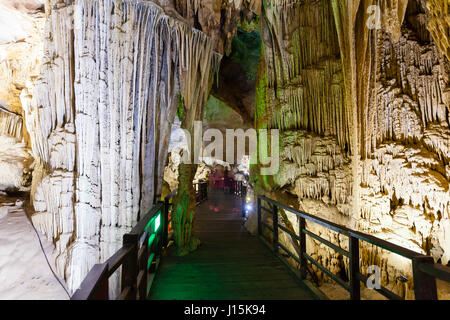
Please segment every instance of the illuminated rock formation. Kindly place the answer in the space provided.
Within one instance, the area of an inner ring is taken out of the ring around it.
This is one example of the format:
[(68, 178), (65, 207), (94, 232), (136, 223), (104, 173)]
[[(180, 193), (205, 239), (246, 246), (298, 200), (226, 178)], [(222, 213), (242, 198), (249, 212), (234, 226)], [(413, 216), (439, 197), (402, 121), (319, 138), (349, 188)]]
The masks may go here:
[(59, 255), (57, 264), (59, 272), (64, 275), (71, 290), (76, 289), (93, 264), (108, 258), (122, 245), (122, 237), (150, 208), (160, 192), (164, 165), (158, 158), (167, 153), (170, 125), (175, 114), (180, 90), (187, 104), (195, 104), (206, 92), (202, 91), (217, 60), (210, 39), (183, 22), (167, 16), (161, 8), (150, 2), (81, 0), (67, 3), (56, 2), (52, 4), (46, 29), (45, 54), (40, 78), (30, 97), (24, 97), (24, 108), (28, 115), (26, 121), (31, 133), (31, 142), (37, 163), (33, 179), (33, 194), (36, 211), (33, 220), (37, 226), (55, 241)]
[[(205, 127), (235, 128), (239, 127), (276, 128), (281, 130), (280, 172), (272, 177), (254, 177), (258, 190), (300, 209), (428, 255), (444, 265), (450, 262), (450, 49), (448, 4), (446, 0), (266, 0), (187, 0), (139, 1), (135, 0), (0, 0), (0, 174), (0, 191), (29, 190), (32, 170), (31, 198), (36, 212), (32, 220), (54, 242), (58, 271), (74, 291), (93, 265), (110, 257), (122, 244), (122, 238), (162, 195), (163, 175), (172, 190), (178, 187), (180, 155), (186, 144), (181, 138), (180, 127), (191, 130), (195, 120), (206, 119)], [(396, 280), (401, 275), (411, 278), (411, 264), (384, 251), (362, 244), (361, 270), (374, 263), (382, 266), (383, 284), (403, 297), (412, 298), (412, 280), (402, 283)], [(345, 278), (348, 273), (348, 260), (309, 238), (307, 251), (325, 267)], [(345, 249), (348, 242), (341, 236), (308, 223), (309, 229)], [(189, 173), (196, 179), (204, 178), (216, 160), (206, 158), (202, 165)], [(169, 142), (177, 108), (182, 109), (183, 121), (175, 125), (175, 140)], [(284, 221), (298, 229), (297, 217), (282, 211)], [(320, 281), (329, 281), (318, 269), (313, 268)], [(284, 244), (292, 246), (291, 239), (281, 236)], [(184, 177), (187, 186), (192, 179)]]
[[(257, 126), (283, 129), (280, 173), (273, 178), (275, 186), (282, 191), (269, 192), (273, 197), (286, 199), (280, 192), (295, 196), (298, 208), (352, 228), (366, 232), (421, 253), (432, 255), (438, 261), (446, 265), (449, 261), (450, 246), (447, 233), (450, 219), (449, 162), (449, 64), (446, 31), (441, 36), (437, 30), (448, 30), (446, 5), (441, 1), (425, 1), (415, 0), (394, 2), (362, 1), (275, 1), (269, 1), (264, 11), (266, 18), (262, 28), (262, 36), (264, 43), (264, 58), (260, 64), (256, 102)], [(392, 254), (363, 245), (362, 271), (375, 261), (384, 268), (383, 283), (402, 296), (412, 298), (412, 281), (405, 284), (396, 281), (398, 275), (412, 276), (410, 262), (397, 258)], [(308, 251), (324, 265), (338, 275), (345, 274), (348, 269), (348, 261), (314, 240), (308, 240)], [(329, 231), (308, 223), (310, 228), (326, 239), (345, 248), (347, 243)], [(380, 12), (380, 20), (372, 28), (370, 24), (371, 4)], [(296, 218), (286, 213), (295, 230), (298, 225)], [(313, 268), (322, 280), (329, 281), (318, 269)], [(287, 237), (284, 243), (291, 245)]]

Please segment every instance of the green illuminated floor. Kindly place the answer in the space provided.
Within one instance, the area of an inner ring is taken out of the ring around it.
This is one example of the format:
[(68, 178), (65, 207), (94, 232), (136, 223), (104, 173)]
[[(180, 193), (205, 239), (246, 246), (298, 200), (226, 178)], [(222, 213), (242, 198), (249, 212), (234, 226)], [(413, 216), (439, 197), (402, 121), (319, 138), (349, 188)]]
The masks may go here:
[[(194, 230), (195, 234), (202, 242), (201, 247), (195, 252), (185, 257), (177, 257), (173, 256), (163, 257), (158, 273), (152, 288), (151, 299), (164, 300), (212, 300), (217, 299), (230, 300), (251, 299), (260, 300), (268, 299), (281, 300), (287, 300), (298, 299), (305, 300), (314, 298), (308, 288), (289, 272), (287, 268), (255, 237), (250, 235), (244, 227), (240, 212), (233, 213), (233, 208), (240, 208), (241, 200), (231, 195), (226, 195), (221, 191), (209, 193), (209, 200), (198, 207)], [(212, 211), (209, 207), (214, 203), (220, 208), (219, 212)]]

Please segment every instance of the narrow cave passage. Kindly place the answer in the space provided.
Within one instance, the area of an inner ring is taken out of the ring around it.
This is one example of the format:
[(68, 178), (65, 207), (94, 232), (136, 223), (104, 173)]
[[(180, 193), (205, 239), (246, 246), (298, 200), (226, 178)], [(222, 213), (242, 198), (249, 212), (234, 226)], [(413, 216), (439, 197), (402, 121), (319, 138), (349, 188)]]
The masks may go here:
[(194, 228), (194, 234), (201, 240), (202, 244), (196, 251), (184, 257), (179, 257), (172, 255), (163, 258), (163, 262), (160, 267), (149, 298), (157, 300), (260, 300), (309, 300), (314, 298), (310, 290), (293, 275), (286, 268), (263, 243), (249, 233), (244, 226), (244, 219), (241, 211), (243, 199), (232, 194), (226, 194), (223, 189), (211, 189), (208, 195), (208, 200), (197, 207)]

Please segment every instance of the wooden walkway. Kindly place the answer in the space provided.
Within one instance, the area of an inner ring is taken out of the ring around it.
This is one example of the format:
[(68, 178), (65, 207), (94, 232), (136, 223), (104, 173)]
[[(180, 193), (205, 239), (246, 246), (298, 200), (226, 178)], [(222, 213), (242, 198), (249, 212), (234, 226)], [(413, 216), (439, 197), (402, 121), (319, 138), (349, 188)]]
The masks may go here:
[[(240, 209), (242, 200), (232, 195), (226, 195), (220, 190), (212, 190), (209, 195), (209, 200), (200, 205), (197, 209), (194, 228), (194, 234), (202, 241), (202, 245), (194, 252), (184, 257), (178, 257), (171, 255), (163, 257), (152, 290), (150, 299), (161, 300), (305, 300), (315, 299), (310, 290), (288, 270), (276, 256), (256, 237), (249, 234), (244, 227)], [(218, 207), (218, 212), (213, 209)]]

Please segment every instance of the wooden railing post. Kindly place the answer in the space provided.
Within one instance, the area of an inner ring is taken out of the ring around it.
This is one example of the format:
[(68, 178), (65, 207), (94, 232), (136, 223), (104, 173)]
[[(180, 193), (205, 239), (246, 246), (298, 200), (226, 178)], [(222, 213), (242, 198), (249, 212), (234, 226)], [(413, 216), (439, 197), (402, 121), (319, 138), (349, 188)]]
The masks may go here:
[(306, 223), (305, 218), (300, 217), (299, 222), (299, 239), (300, 250), (299, 254), (300, 266), (300, 274), (303, 280), (304, 278), (305, 280), (307, 272), (307, 268), (306, 259), (304, 254), (306, 253), (306, 235), (303, 230), (307, 229), (306, 228)]
[(103, 276), (100, 284), (93, 298), (93, 300), (109, 300), (109, 278), (105, 276), (104, 278)]
[(432, 257), (419, 256), (412, 258), (412, 264), (414, 284), (414, 291), (416, 300), (437, 300), (437, 294), (436, 279), (432, 276), (426, 273), (422, 272), (419, 268), (421, 264), (429, 264), (433, 265), (434, 261)]
[(71, 300), (109, 300), (109, 292), (108, 263), (104, 263), (102, 264), (96, 264), (90, 271), (86, 277), (81, 284), (79, 289), (72, 295)]
[(163, 226), (162, 237), (162, 246), (166, 247), (168, 244), (168, 239), (169, 217), (170, 201), (168, 197), (167, 196), (164, 200), (163, 211), (162, 215), (163, 219), (163, 223), (162, 228)]
[(278, 207), (275, 205), (273, 205), (273, 233), (274, 249), (275, 253), (278, 253), (279, 249), (278, 242), (278, 220)]
[(261, 236), (262, 236), (262, 225), (261, 208), (261, 199), (259, 196), (257, 199), (257, 211), (258, 229), (258, 235)]
[(349, 238), (349, 247), (350, 259), (349, 263), (350, 283), (350, 300), (360, 300), (360, 282), (358, 274), (359, 274), (359, 239), (354, 237), (350, 235)]
[[(138, 257), (138, 268), (137, 291), (140, 300), (146, 300), (147, 298), (147, 294), (148, 272), (147, 273), (148, 256), (149, 252), (148, 247), (149, 233), (147, 232), (143, 243), (141, 248), (138, 252), (142, 252), (142, 256)], [(141, 278), (140, 283), (139, 282), (139, 278)]]
[(242, 217), (246, 218), (245, 217), (246, 215), (246, 201), (245, 197), (241, 197), (241, 211)]
[(130, 289), (130, 293), (124, 298), (134, 300), (137, 298), (136, 292), (137, 293), (136, 287), (137, 283), (138, 267), (138, 249), (139, 235), (135, 234), (125, 234), (123, 237), (123, 242), (124, 246), (129, 245), (133, 246), (133, 249), (124, 262), (122, 266), (122, 293), (128, 286)]

